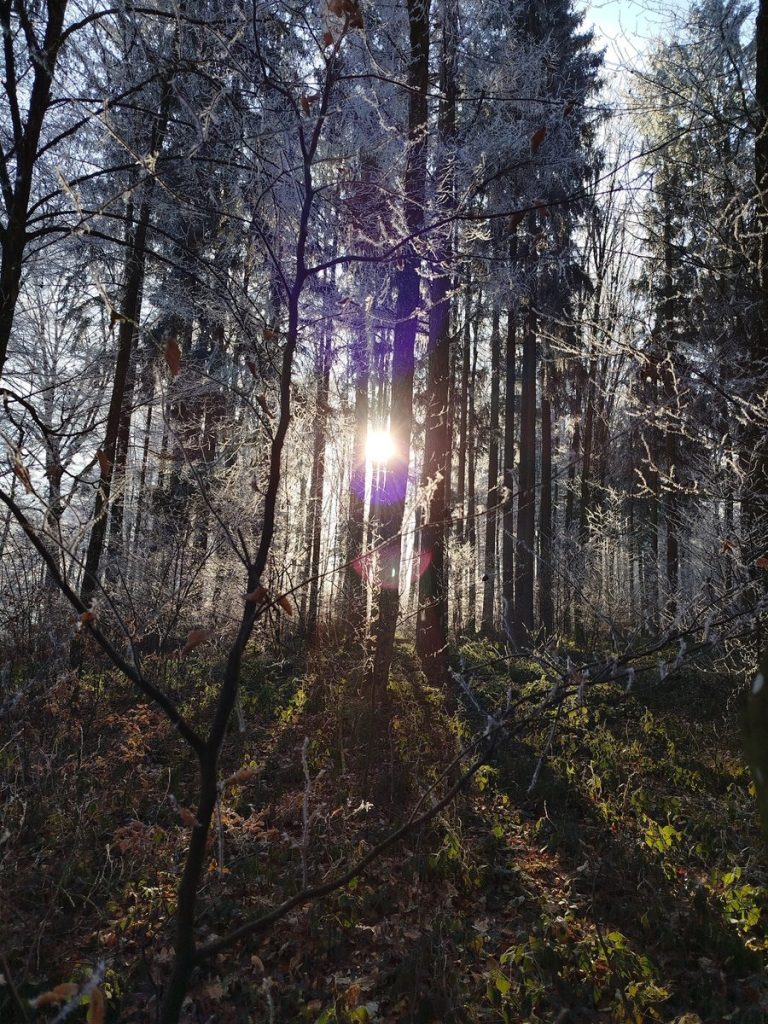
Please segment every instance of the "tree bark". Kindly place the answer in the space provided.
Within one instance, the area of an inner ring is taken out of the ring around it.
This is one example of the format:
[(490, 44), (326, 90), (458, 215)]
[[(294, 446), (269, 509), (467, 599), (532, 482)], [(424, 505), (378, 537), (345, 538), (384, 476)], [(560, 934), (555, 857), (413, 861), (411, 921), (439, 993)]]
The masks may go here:
[[(419, 255), (412, 241), (407, 247), (396, 280), (397, 299), (392, 372), (392, 391), (390, 411), (390, 433), (393, 441), (394, 455), (388, 468), (386, 484), (376, 496), (382, 546), (380, 554), (383, 575), (375, 634), (375, 651), (371, 673), (372, 691), (380, 691), (386, 686), (393, 653), (399, 606), (403, 516), (408, 482), (413, 411), (414, 355), (420, 294)], [(409, 30), (409, 65), (408, 69), (409, 111), (408, 151), (404, 187), (406, 222), (410, 233), (415, 237), (423, 226), (426, 170), (429, 70), (429, 0), (408, 0)]]

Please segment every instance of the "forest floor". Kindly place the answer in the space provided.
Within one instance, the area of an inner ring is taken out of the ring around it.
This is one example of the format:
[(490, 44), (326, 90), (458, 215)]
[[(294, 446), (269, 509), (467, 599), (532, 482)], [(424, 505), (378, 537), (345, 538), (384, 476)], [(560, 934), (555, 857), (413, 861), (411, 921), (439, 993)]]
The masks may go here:
[[(551, 727), (538, 718), (521, 734), (498, 742), (489, 766), (432, 822), (387, 851), (364, 876), (322, 901), (296, 910), (259, 939), (233, 947), (197, 976), (183, 1013), (188, 1022), (531, 1022), (646, 1021), (759, 1023), (768, 1020), (768, 985), (764, 971), (768, 942), (768, 854), (760, 838), (749, 777), (743, 761), (735, 683), (701, 672), (637, 695), (593, 688), (585, 704), (566, 704), (536, 786), (528, 792)], [(188, 834), (177, 809), (192, 804), (194, 766), (168, 724), (112, 675), (96, 674), (31, 690), (14, 708), (0, 747), (3, 984), (0, 988), (0, 1020), (14, 1020), (9, 980), (25, 1000), (64, 981), (82, 981), (102, 962), (109, 1020), (150, 1023), (169, 963), (174, 892)], [(321, 649), (302, 658), (250, 659), (243, 677), (244, 732), (231, 731), (221, 776), (250, 766), (252, 778), (226, 788), (201, 901), (200, 935), (210, 938), (279, 903), (302, 885), (331, 878), (402, 820), (426, 787), (454, 777), (448, 766), (474, 726), (462, 702), (427, 685), (410, 650), (400, 647), (388, 692), (372, 707), (339, 657)], [(463, 647), (465, 669), (485, 707), (499, 705), (511, 681), (519, 693), (541, 693), (546, 684), (532, 663), (517, 663), (513, 673), (490, 645), (479, 640)], [(215, 689), (203, 656), (164, 671), (190, 716), (205, 720)], [(51, 1021), (55, 1006), (28, 1018)], [(85, 1004), (70, 1019), (85, 1019)]]

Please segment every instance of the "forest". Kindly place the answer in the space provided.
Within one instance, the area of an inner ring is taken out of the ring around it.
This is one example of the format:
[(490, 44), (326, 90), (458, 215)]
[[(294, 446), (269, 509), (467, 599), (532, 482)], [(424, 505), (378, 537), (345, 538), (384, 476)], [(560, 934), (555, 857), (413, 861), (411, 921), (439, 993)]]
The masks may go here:
[(650, 0), (310, 0), (0, 0), (0, 1020), (11, 1022), (553, 1024), (762, 1024), (768, 1017), (768, 0), (681, 0), (661, 10)]

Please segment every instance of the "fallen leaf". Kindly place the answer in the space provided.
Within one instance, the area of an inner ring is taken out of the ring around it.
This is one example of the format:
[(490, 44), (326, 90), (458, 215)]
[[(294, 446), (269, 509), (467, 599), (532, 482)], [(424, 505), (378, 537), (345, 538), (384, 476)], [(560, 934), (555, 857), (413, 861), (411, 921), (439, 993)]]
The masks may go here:
[(166, 362), (172, 376), (176, 377), (180, 371), (181, 361), (181, 350), (175, 337), (170, 337), (166, 344), (164, 353)]

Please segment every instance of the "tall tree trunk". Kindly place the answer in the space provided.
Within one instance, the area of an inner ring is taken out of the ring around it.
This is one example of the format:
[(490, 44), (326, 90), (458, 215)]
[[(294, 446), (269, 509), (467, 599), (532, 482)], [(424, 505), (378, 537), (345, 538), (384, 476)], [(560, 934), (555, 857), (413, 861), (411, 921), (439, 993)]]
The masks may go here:
[(325, 456), (331, 360), (331, 333), (329, 324), (326, 320), (326, 326), (320, 349), (317, 371), (317, 410), (313, 446), (312, 476), (309, 500), (312, 509), (311, 550), (309, 573), (310, 578), (307, 617), (307, 635), (310, 640), (314, 638), (317, 625), (320, 582), (318, 576), (319, 572), (325, 472)]
[(541, 461), (539, 551), (539, 612), (541, 628), (546, 635), (550, 635), (554, 629), (552, 547), (552, 431), (547, 360), (543, 358), (541, 368)]
[[(371, 676), (373, 692), (386, 686), (393, 653), (399, 606), (403, 516), (408, 480), (413, 410), (414, 356), (420, 293), (419, 258), (414, 245), (409, 243), (396, 278), (397, 295), (392, 374), (392, 392), (390, 412), (390, 429), (395, 453), (387, 474), (387, 486), (376, 495), (382, 543), (383, 584), (379, 596), (379, 612), (376, 624), (376, 643)], [(423, 207), (425, 199), (429, 73), (429, 0), (408, 0), (410, 46), (408, 74), (409, 118), (408, 151), (404, 187), (406, 221), (410, 234), (417, 236), (423, 224)]]
[[(139, 322), (146, 262), (146, 246), (155, 180), (154, 175), (146, 181), (135, 231), (128, 239), (125, 287), (118, 331), (118, 350), (112, 392), (107, 416), (103, 456), (100, 462), (100, 474), (94, 509), (93, 521), (87, 549), (80, 595), (81, 602), (89, 606), (98, 586), (98, 575), (106, 533), (113, 470), (134, 344)], [(162, 145), (167, 126), (172, 95), (170, 84), (166, 81), (163, 85), (159, 111), (153, 126), (150, 148), (150, 153), (157, 153)]]
[(474, 633), (476, 628), (477, 587), (476, 478), (476, 443), (475, 439), (477, 428), (475, 409), (475, 386), (477, 375), (478, 343), (479, 322), (482, 308), (482, 294), (479, 292), (475, 321), (472, 332), (472, 353), (469, 388), (469, 412), (468, 470), (467, 530), (469, 573), (468, 600), (468, 614), (467, 627), (470, 633)]
[(514, 311), (510, 308), (507, 314), (507, 333), (505, 363), (505, 403), (503, 481), (506, 490), (503, 505), (503, 524), (502, 557), (503, 579), (502, 585), (503, 623), (505, 635), (511, 641), (514, 637), (514, 551), (515, 545), (514, 522), (514, 504), (513, 497), (515, 480), (514, 472), (515, 429), (516, 353), (516, 324)]
[(523, 336), (522, 355), (520, 428), (520, 450), (517, 527), (515, 568), (515, 608), (514, 641), (520, 648), (531, 644), (534, 627), (535, 504), (536, 422), (536, 318), (533, 293), (531, 294), (525, 331)]
[[(4, 40), (4, 90), (13, 128), (12, 149), (15, 160), (15, 170), (12, 183), (6, 172), (2, 187), (7, 220), (4, 230), (0, 234), (0, 375), (5, 364), (21, 282), (24, 252), (27, 242), (27, 220), (42, 127), (51, 102), (51, 88), (63, 39), (67, 0), (46, 0), (45, 7), (47, 18), (39, 54), (36, 43), (29, 53), (33, 74), (31, 87), (20, 77), (16, 79), (13, 52), (15, 30), (11, 24), (11, 11), (20, 6), (6, 0), (0, 4), (0, 31)], [(28, 95), (26, 117), (21, 109), (22, 99)], [(4, 168), (9, 155), (5, 151), (2, 155)], [(31, 12), (25, 11), (24, 18), (32, 17)]]
[(365, 584), (366, 564), (362, 556), (365, 544), (366, 453), (369, 412), (369, 324), (367, 318), (364, 329), (355, 335), (351, 351), (355, 389), (354, 432), (349, 491), (347, 546), (344, 597), (344, 608), (348, 639), (352, 639), (366, 622), (367, 589)]
[(490, 404), (488, 482), (485, 527), (484, 586), (483, 591), (482, 624), (483, 632), (490, 635), (494, 632), (495, 624), (494, 608), (495, 582), (498, 562), (497, 557), (497, 511), (499, 491), (498, 485), (499, 419), (500, 391), (500, 315), (498, 305), (494, 303), (492, 314), (491, 345), (491, 399)]

